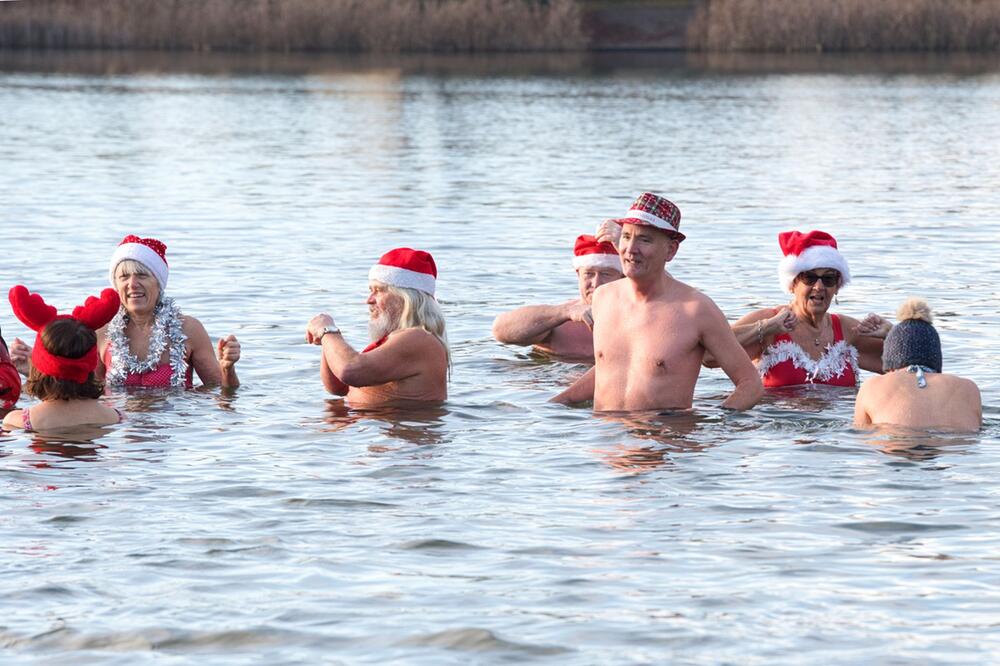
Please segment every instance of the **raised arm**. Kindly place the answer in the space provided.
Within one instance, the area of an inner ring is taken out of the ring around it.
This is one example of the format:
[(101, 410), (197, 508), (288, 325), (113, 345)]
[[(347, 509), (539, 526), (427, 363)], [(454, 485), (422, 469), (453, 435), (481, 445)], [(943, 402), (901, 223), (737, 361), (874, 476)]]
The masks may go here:
[(730, 409), (743, 410), (753, 407), (763, 395), (763, 387), (759, 376), (749, 357), (740, 344), (721, 311), (707, 296), (703, 296), (704, 300), (699, 308), (699, 320), (702, 344), (707, 352), (713, 356), (717, 363), (734, 383), (736, 389), (722, 402), (722, 407)]
[(324, 332), (324, 328), (335, 328), (333, 320), (329, 315), (321, 314), (313, 318), (307, 326), (306, 337), (307, 342), (320, 344), (322, 348), (321, 376), (327, 389), (338, 394), (342, 385), (357, 387), (378, 385), (401, 380), (421, 374), (431, 360), (439, 358), (443, 351), (440, 342), (431, 334), (419, 328), (409, 328), (392, 333), (382, 345), (370, 351), (361, 353), (352, 348), (344, 339), (340, 332)]
[(333, 394), (343, 396), (347, 394), (349, 387), (334, 374), (328, 365), (325, 354), (321, 354), (321, 359), (320, 374), (322, 382), (327, 391)]
[[(769, 340), (774, 336), (794, 329), (797, 322), (795, 315), (787, 306), (761, 309), (746, 315), (730, 326), (738, 342), (745, 351), (749, 358), (756, 359), (760, 357)], [(703, 360), (703, 366), (711, 368), (716, 368), (721, 366), (712, 354), (706, 350)]]
[(498, 315), (494, 321), (492, 331), (497, 341), (506, 344), (527, 345), (543, 343), (550, 336), (555, 328), (569, 321), (586, 321), (589, 316), (589, 307), (579, 299), (558, 305), (542, 305), (526, 306)]
[(883, 374), (882, 355), (885, 338), (892, 329), (892, 324), (877, 314), (870, 313), (860, 322), (848, 317), (841, 315), (842, 324), (844, 329), (851, 338), (847, 341), (858, 349), (858, 363), (861, 368), (873, 372)]
[(234, 367), (240, 356), (240, 345), (235, 336), (231, 335), (219, 340), (217, 345), (213, 345), (209, 336), (201, 322), (193, 317), (185, 316), (183, 323), (184, 331), (188, 338), (191, 352), (191, 364), (204, 386), (221, 385), (228, 388), (236, 388), (240, 383)]

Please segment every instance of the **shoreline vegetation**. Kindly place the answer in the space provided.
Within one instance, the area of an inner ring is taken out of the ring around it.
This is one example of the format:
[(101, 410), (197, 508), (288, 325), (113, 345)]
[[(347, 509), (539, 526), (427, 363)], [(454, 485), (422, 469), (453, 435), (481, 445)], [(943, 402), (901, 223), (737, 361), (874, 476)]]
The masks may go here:
[(712, 52), (1000, 52), (1000, 0), (13, 0), (0, 3), (0, 50), (107, 50), (272, 52), (413, 53), (579, 52), (591, 50), (678, 50)]
[(697, 8), (688, 26), (688, 46), (693, 49), (720, 52), (750, 51), (761, 52), (874, 52), (897, 51), (977, 52), (1000, 51), (1000, 0), (710, 0)]
[(411, 52), (467, 52), (566, 51), (586, 49), (578, 3), (574, 0), (18, 0), (0, 3), (0, 49), (112, 49), (185, 51), (327, 51), (388, 53)]

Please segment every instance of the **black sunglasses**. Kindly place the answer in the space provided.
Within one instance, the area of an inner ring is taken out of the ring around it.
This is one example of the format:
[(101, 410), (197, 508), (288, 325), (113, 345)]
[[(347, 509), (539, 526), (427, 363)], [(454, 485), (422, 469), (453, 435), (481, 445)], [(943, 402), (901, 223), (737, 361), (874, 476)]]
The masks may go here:
[(798, 275), (798, 279), (808, 286), (812, 286), (818, 281), (822, 281), (823, 285), (829, 288), (838, 285), (840, 278), (839, 272), (826, 273), (822, 275), (817, 274), (811, 271), (806, 271)]

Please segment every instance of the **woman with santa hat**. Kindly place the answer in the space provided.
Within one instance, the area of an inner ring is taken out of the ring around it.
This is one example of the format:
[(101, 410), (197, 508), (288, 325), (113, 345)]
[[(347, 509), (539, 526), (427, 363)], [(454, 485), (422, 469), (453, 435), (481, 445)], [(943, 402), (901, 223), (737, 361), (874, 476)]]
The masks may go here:
[[(204, 385), (239, 386), (234, 364), (240, 359), (240, 345), (233, 334), (221, 339), (214, 345), (200, 320), (182, 313), (172, 299), (164, 295), (169, 274), (165, 245), (159, 240), (128, 235), (117, 247), (109, 264), (109, 280), (120, 298), (121, 307), (114, 318), (98, 333), (99, 366), (97, 375), (112, 387), (142, 387), (147, 388), (192, 387), (195, 372)], [(25, 375), (31, 348), (16, 339), (11, 347), (11, 357)]]
[[(878, 315), (870, 314), (859, 322), (851, 317), (830, 313), (829, 309), (840, 289), (850, 283), (850, 271), (846, 260), (840, 252), (835, 239), (826, 232), (814, 230), (806, 233), (791, 231), (778, 234), (779, 244), (784, 256), (779, 265), (781, 287), (792, 295), (789, 305), (760, 309), (745, 316), (732, 325), (734, 333), (757, 367), (766, 388), (808, 384), (856, 386), (859, 380), (859, 368), (882, 374), (882, 344), (892, 325)], [(705, 364), (713, 368), (712, 359), (706, 357)]]

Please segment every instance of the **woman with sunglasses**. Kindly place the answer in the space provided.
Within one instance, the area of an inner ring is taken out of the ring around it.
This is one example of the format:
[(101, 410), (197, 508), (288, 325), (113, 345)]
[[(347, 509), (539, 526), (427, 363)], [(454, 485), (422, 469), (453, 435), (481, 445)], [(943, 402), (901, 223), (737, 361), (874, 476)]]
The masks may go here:
[[(792, 231), (779, 234), (778, 240), (784, 256), (779, 265), (779, 276), (783, 288), (792, 294), (790, 305), (758, 310), (745, 316), (733, 324), (734, 333), (757, 367), (766, 388), (806, 384), (821, 384), (856, 387), (859, 377), (859, 367), (882, 374), (881, 356), (884, 338), (893, 326), (879, 315), (870, 314), (860, 322), (850, 317), (828, 313), (829, 308), (840, 288), (850, 283), (850, 272), (846, 261), (837, 248), (836, 239), (822, 231), (799, 232)], [(705, 364), (712, 366), (711, 358)]]

